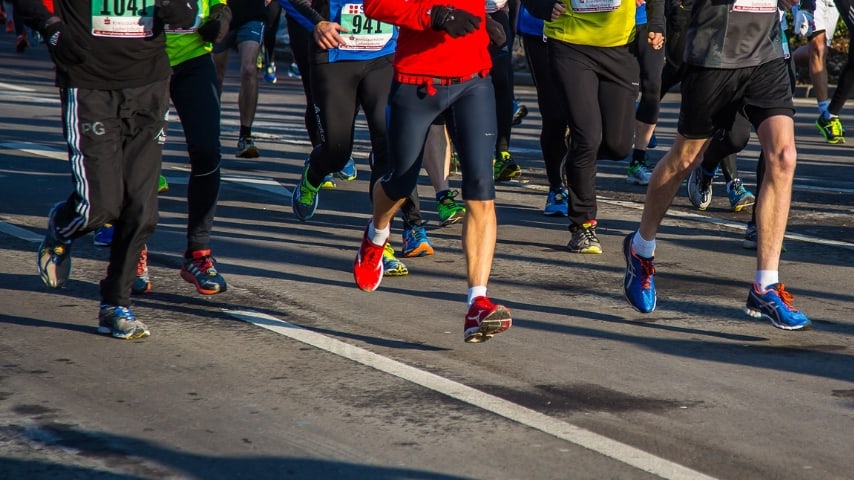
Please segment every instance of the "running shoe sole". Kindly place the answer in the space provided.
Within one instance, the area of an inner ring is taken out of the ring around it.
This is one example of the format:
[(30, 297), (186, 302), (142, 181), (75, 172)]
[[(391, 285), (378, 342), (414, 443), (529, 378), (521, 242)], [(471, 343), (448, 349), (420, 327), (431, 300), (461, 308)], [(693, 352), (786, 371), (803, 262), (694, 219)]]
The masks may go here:
[(501, 305), (497, 305), (495, 312), (494, 312), (481, 321), (479, 327), (475, 328), (474, 327), (467, 330), (464, 335), (464, 341), (467, 343), (482, 343), (490, 339), (496, 334), (501, 333), (509, 329), (512, 325), (511, 312)]

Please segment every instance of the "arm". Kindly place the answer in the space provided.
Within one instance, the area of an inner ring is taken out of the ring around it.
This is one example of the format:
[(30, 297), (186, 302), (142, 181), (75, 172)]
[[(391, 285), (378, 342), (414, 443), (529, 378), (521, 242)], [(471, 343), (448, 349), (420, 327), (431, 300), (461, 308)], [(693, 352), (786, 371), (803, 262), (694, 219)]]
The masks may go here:
[(665, 31), (665, 18), (664, 11), (665, 9), (664, 0), (646, 0), (647, 19), (648, 31), (664, 35)]
[(317, 45), (326, 50), (339, 47), (347, 44), (339, 32), (347, 32), (339, 23), (328, 20), (312, 7), (310, 0), (289, 0), (295, 10), (310, 21), (313, 25), (311, 29), (313, 38)]
[(429, 12), (433, 5), (442, 0), (415, 0), (407, 2), (396, 0), (364, 0), (364, 6), (366, 15), (380, 21), (415, 30), (431, 30), (431, 19)]
[(290, 3), (293, 9), (311, 22), (313, 26), (323, 21), (328, 20), (313, 8), (309, 0), (289, 0), (288, 3)]
[(553, 0), (521, 0), (521, 4), (527, 9), (530, 14), (536, 18), (546, 21), (550, 21), (557, 17), (553, 15), (555, 9), (562, 8), (561, 12), (567, 8), (560, 2)]
[(291, 4), (289, 0), (279, 0), (279, 3), (285, 11), (286, 16), (290, 18), (295, 21), (308, 31), (312, 30), (314, 25), (311, 21), (297, 11), (293, 5)]

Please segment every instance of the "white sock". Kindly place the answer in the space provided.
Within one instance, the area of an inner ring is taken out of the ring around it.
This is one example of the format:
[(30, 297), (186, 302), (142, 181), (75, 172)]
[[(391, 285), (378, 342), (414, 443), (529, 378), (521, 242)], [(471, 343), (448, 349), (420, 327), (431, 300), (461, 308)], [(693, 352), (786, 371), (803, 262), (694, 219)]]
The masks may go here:
[(767, 290), (769, 286), (774, 284), (779, 283), (779, 272), (770, 270), (756, 270), (755, 280), (756, 284), (763, 290)]
[(371, 221), (368, 228), (367, 236), (370, 241), (376, 245), (384, 245), (388, 239), (390, 235), (390, 225), (387, 225), (385, 229), (376, 229), (372, 221)]
[(643, 239), (639, 232), (635, 232), (632, 241), (632, 246), (636, 254), (641, 257), (649, 259), (654, 257), (654, 255), (656, 244), (655, 237), (651, 240)]
[(476, 286), (468, 289), (468, 297), (467, 302), (468, 306), (471, 306), (475, 298), (482, 296), (486, 296), (487, 288), (486, 286)]

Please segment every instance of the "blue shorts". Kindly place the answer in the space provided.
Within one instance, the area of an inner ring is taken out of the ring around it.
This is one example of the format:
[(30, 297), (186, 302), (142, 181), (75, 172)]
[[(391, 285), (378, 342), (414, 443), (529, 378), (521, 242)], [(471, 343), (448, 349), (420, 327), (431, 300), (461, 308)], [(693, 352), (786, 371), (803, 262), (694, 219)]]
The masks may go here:
[(388, 108), (388, 137), (390, 170), (380, 182), (384, 191), (392, 200), (408, 197), (417, 183), (423, 160), (423, 148), (429, 129), (438, 116), (444, 116), (451, 139), (459, 157), (462, 176), (461, 190), (464, 200), (494, 200), (495, 194), (492, 162), (496, 136), (495, 98), (491, 79), (487, 77), (474, 79), (461, 83), (437, 87), (434, 95), (427, 94), (424, 86), (394, 82), (391, 89)]
[(248, 41), (252, 41), (261, 44), (263, 40), (265, 25), (263, 21), (253, 20), (245, 23), (235, 29), (230, 30), (226, 35), (222, 42), (218, 43), (213, 46), (213, 53), (220, 53), (232, 49), (236, 49), (238, 44)]

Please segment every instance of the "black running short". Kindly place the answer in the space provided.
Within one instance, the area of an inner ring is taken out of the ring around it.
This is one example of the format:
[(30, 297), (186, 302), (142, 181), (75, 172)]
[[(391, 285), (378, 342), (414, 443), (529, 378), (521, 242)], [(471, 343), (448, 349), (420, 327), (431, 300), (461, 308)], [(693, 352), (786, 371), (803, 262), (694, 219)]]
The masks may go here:
[(787, 66), (783, 57), (757, 66), (734, 69), (715, 69), (689, 65), (681, 86), (682, 98), (677, 132), (689, 139), (710, 138), (717, 129), (731, 130), (737, 112), (742, 112), (756, 129), (767, 118), (778, 115), (794, 116), (794, 109)]

